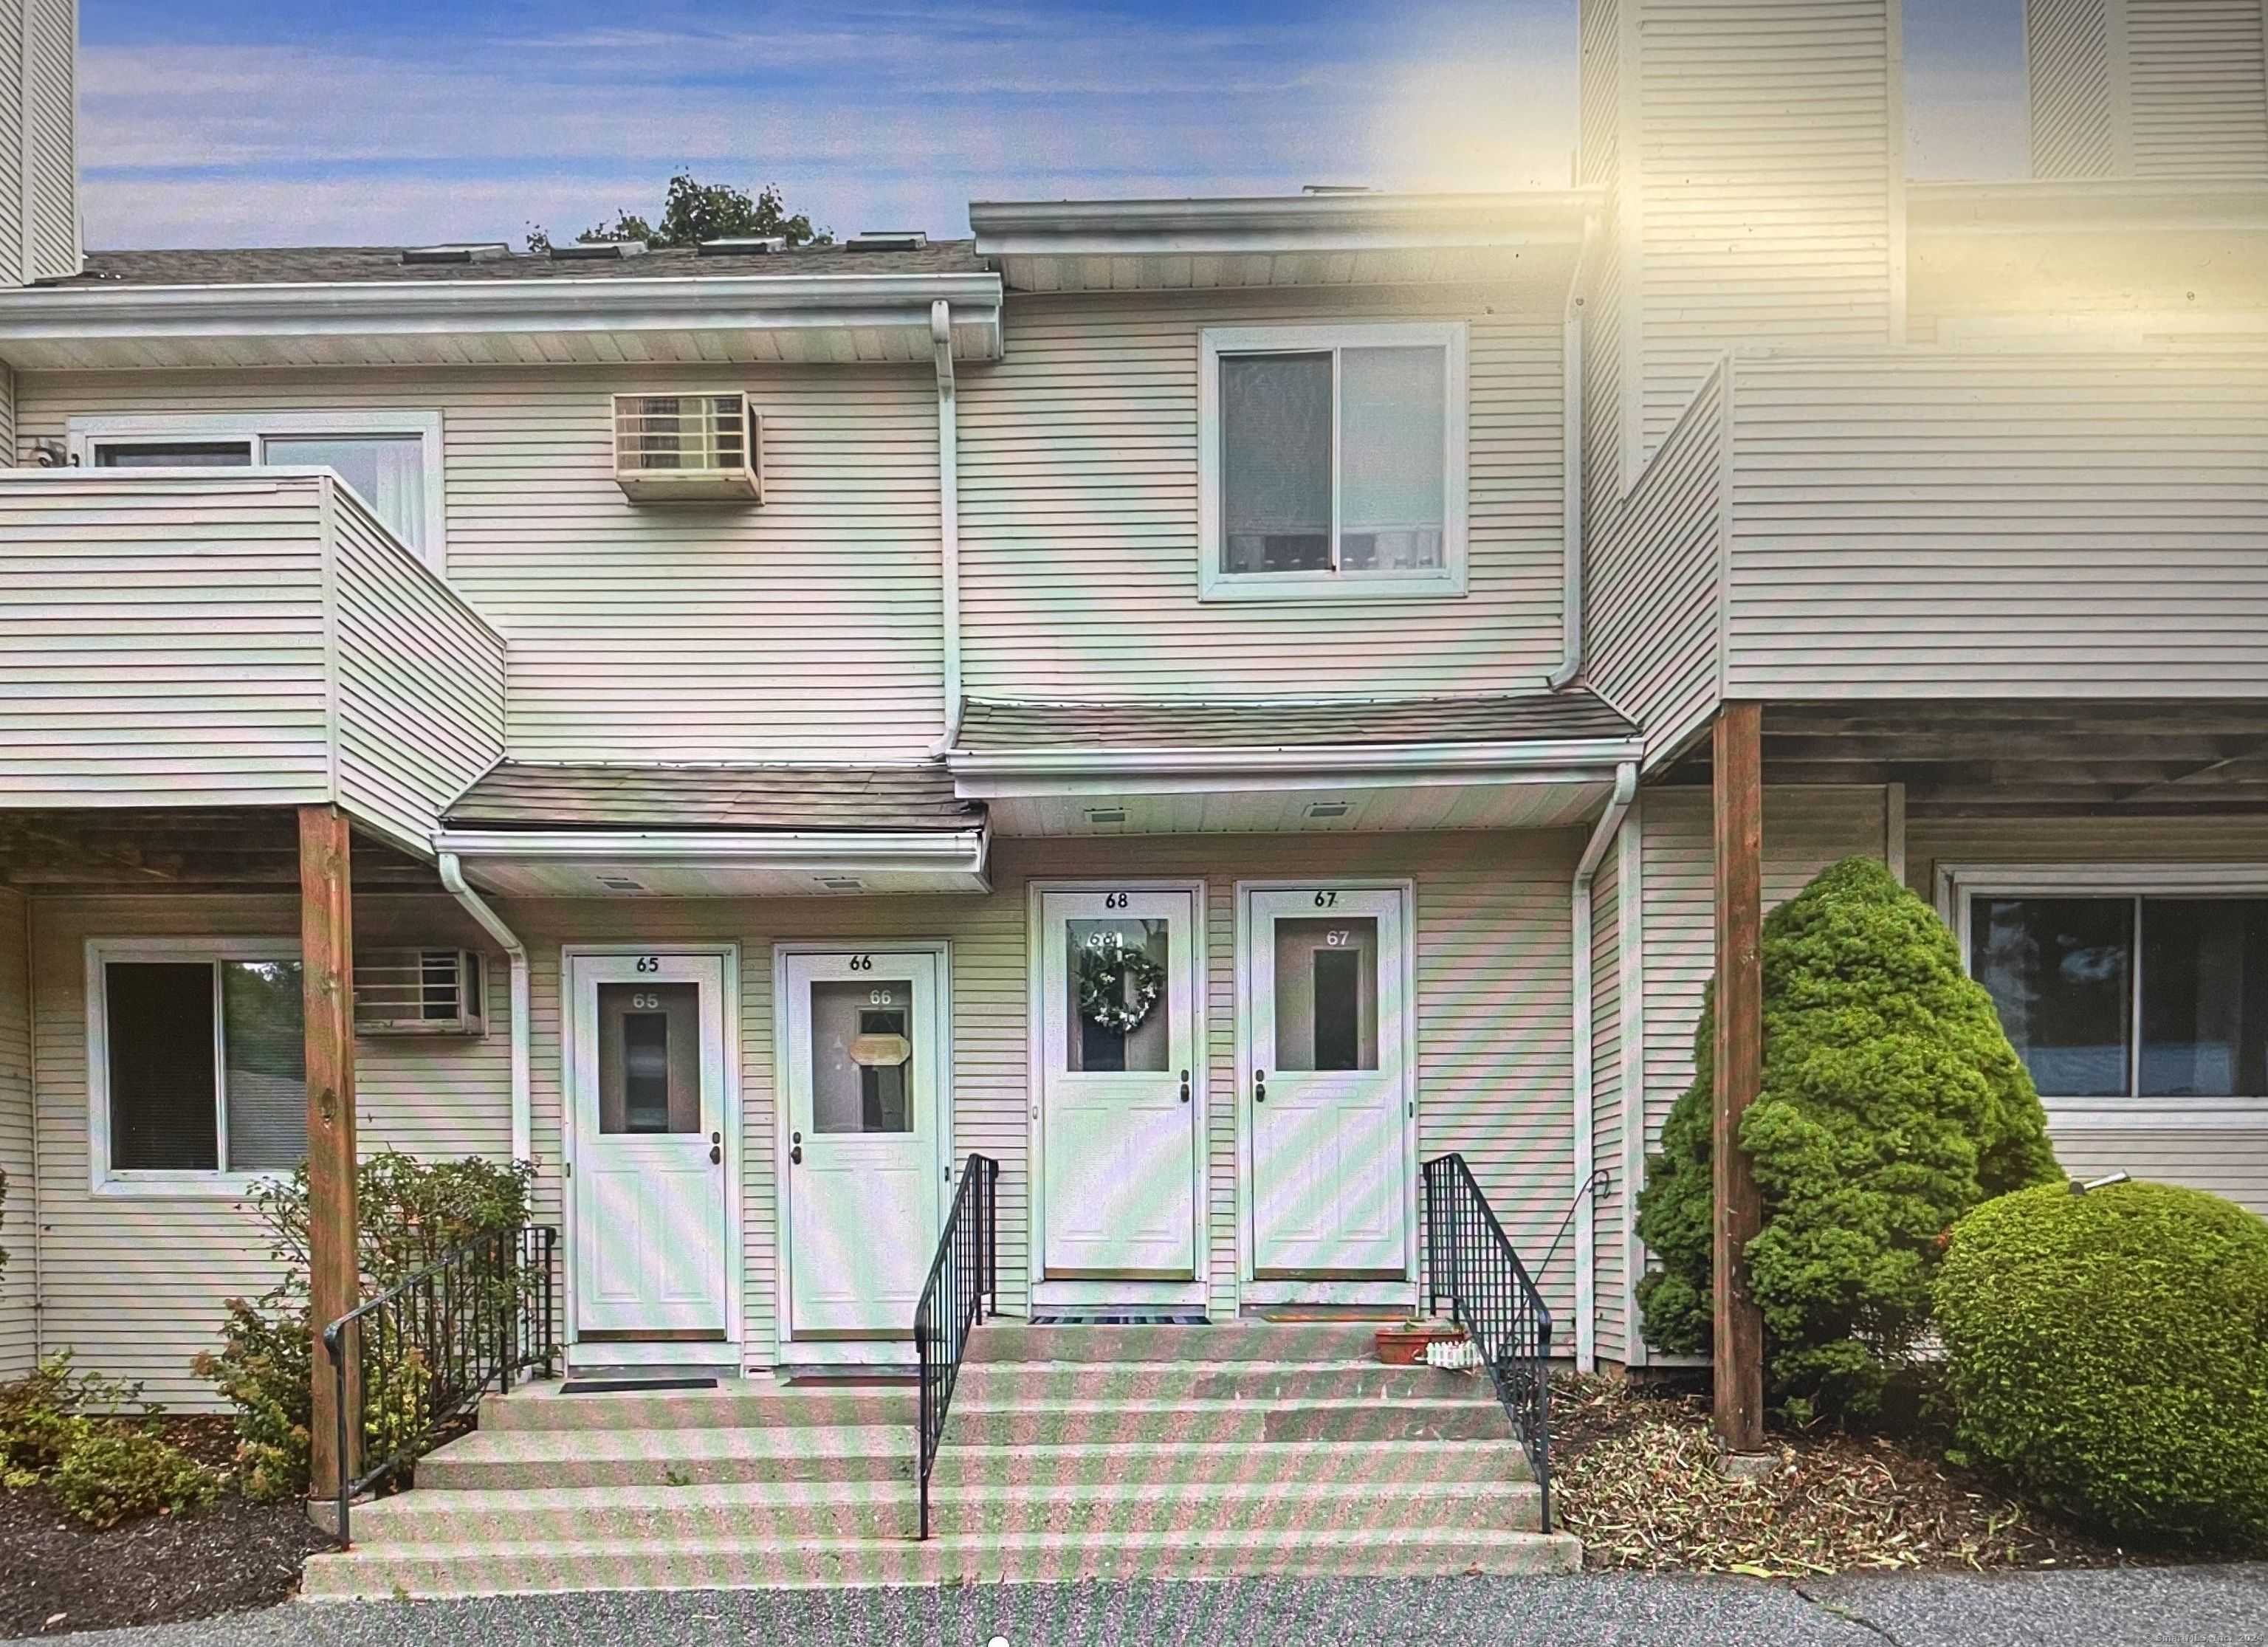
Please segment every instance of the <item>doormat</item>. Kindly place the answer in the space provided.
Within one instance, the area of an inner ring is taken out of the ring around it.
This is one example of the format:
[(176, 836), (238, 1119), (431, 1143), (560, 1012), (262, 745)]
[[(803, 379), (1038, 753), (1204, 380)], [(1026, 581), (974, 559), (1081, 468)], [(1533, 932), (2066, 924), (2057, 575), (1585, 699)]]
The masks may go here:
[(1033, 1314), (1028, 1323), (1035, 1326), (1086, 1326), (1115, 1325), (1203, 1326), (1210, 1324), (1208, 1317), (1202, 1312), (1108, 1312), (1086, 1314)]
[(714, 1377), (649, 1379), (598, 1379), (568, 1380), (560, 1386), (562, 1394), (659, 1392), (718, 1388), (718, 1382)]

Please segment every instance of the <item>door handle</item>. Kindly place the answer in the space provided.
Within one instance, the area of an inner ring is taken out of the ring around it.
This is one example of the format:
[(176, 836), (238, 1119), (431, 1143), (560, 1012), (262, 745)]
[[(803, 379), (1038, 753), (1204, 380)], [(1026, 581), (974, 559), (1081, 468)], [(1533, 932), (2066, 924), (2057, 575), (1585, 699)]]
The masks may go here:
[(709, 1158), (712, 1165), (721, 1164), (721, 1132), (712, 1132), (711, 1147), (709, 1153)]
[(1255, 1102), (1264, 1103), (1266, 1099), (1265, 1080), (1266, 1075), (1264, 1070), (1255, 1070)]
[(1180, 1072), (1180, 1101), (1184, 1104), (1191, 1102), (1190, 1072), (1185, 1070)]
[(799, 1145), (792, 1147), (791, 1155), (791, 1160), (792, 1164), (800, 1165), (803, 1159), (803, 1154)]

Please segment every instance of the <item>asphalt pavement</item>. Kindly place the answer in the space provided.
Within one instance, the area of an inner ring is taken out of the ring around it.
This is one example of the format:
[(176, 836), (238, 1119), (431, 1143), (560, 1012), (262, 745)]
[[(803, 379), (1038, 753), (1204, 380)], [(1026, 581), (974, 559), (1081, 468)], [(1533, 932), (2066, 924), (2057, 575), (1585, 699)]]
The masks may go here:
[(2268, 1643), (2268, 1564), (2078, 1571), (1852, 1577), (1792, 1584), (1736, 1578), (1608, 1573), (1563, 1577), (1426, 1580), (1255, 1580), (840, 1591), (603, 1592), (427, 1602), (306, 1603), (187, 1624), (69, 1636), (104, 1647), (1388, 1647), (1399, 1643), (1436, 1647), (2260, 1647)]

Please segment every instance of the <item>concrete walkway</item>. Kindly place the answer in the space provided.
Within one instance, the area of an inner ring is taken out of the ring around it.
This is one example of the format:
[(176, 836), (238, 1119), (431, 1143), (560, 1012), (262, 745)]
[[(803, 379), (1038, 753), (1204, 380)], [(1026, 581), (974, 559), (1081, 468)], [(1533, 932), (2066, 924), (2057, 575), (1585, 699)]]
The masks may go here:
[(555, 1594), (455, 1601), (299, 1604), (201, 1623), (72, 1637), (104, 1647), (708, 1647), (779, 1643), (799, 1647), (983, 1647), (1003, 1638), (1012, 1647), (1432, 1647), (1498, 1643), (1543, 1647), (2256, 1647), (2268, 1640), (2268, 1564), (1988, 1576), (1901, 1576), (1812, 1581), (1798, 1586), (1745, 1580), (1605, 1574), (1553, 1578), (1096, 1584), (953, 1589)]

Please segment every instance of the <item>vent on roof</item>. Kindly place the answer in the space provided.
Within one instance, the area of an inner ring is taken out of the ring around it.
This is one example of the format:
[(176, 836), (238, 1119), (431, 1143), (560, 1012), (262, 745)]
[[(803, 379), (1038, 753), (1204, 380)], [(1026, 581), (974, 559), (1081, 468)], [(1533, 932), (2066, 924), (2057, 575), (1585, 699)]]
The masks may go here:
[(696, 254), (703, 257), (768, 254), (784, 252), (787, 249), (784, 237), (735, 237), (701, 241), (696, 247)]
[(377, 949), (357, 952), (354, 967), (354, 1017), (358, 1035), (440, 1034), (480, 1034), (483, 1027), (480, 956), (474, 952), (456, 950)]
[(1123, 825), (1127, 820), (1127, 811), (1122, 806), (1100, 806), (1086, 808), (1085, 812), (1086, 820), (1091, 825)]
[(601, 886), (610, 891), (629, 893), (644, 892), (645, 888), (643, 883), (626, 876), (608, 874), (600, 874), (595, 878)]
[(858, 877), (836, 875), (833, 876), (822, 875), (815, 878), (822, 887), (829, 891), (839, 892), (857, 892), (864, 889), (864, 881)]
[(614, 398), (616, 478), (624, 493), (634, 501), (661, 502), (747, 499), (761, 504), (761, 418), (750, 412), (745, 394), (622, 394)]
[(1302, 187), (1302, 194), (1308, 195), (1366, 195), (1377, 192), (1372, 185), (1308, 184)]
[(925, 232), (910, 231), (867, 231), (854, 236), (844, 242), (844, 249), (856, 252), (904, 252), (923, 250), (927, 245)]
[(549, 256), (556, 261), (614, 260), (645, 254), (649, 248), (647, 241), (633, 240), (554, 244), (549, 248)]
[(455, 243), (405, 248), (400, 256), (403, 264), (465, 264), (498, 261), (509, 255), (511, 248), (504, 243)]

